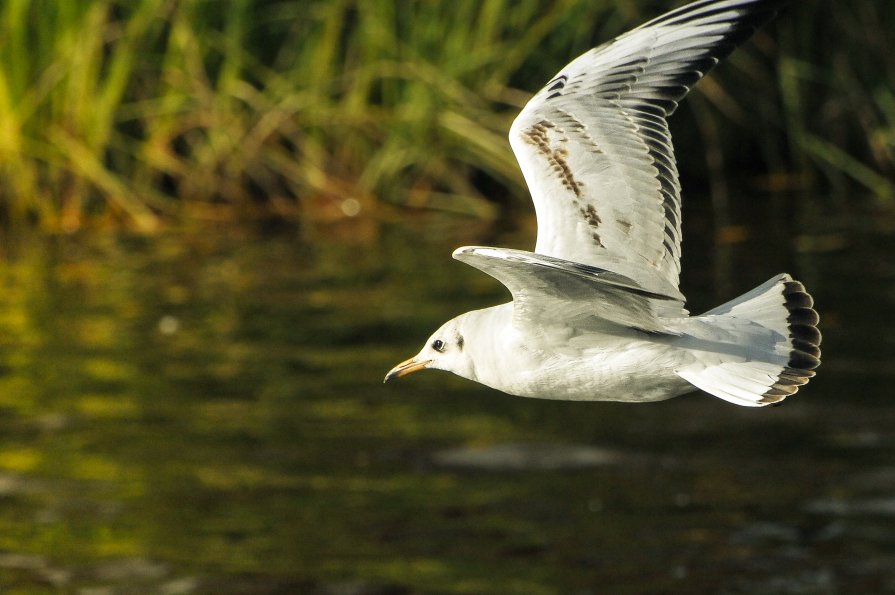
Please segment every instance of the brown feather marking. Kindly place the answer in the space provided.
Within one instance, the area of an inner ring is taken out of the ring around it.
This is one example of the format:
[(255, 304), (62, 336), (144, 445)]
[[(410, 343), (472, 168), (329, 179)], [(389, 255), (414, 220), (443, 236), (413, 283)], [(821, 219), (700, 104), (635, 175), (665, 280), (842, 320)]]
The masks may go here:
[(601, 222), (601, 220), (596, 210), (593, 205), (589, 204), (585, 207), (578, 210), (592, 230), (592, 237), (597, 244), (601, 246), (603, 245), (599, 234), (599, 229)]
[(567, 149), (563, 147), (552, 149), (548, 133), (548, 129), (556, 127), (551, 123), (543, 119), (522, 133), (526, 141), (535, 146), (547, 159), (549, 165), (559, 175), (562, 185), (572, 191), (576, 197), (581, 197), (583, 184), (575, 178), (568, 164), (567, 159), (569, 154)]
[(593, 205), (588, 204), (585, 208), (581, 208), (580, 212), (585, 219), (586, 222), (592, 227), (596, 229), (600, 226), (601, 220), (596, 211)]

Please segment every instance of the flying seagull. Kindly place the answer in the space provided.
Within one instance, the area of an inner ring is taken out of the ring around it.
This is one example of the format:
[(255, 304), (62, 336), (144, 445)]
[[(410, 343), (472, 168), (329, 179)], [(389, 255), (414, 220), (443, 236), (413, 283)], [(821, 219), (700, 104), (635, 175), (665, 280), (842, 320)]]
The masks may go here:
[(416, 356), (396, 366), (385, 376), (386, 381), (423, 369), (442, 369), (512, 395), (563, 400), (645, 402), (662, 400), (699, 389), (737, 405), (762, 406), (782, 401), (807, 383), (820, 363), (819, 318), (803, 285), (782, 273), (744, 295), (699, 316), (690, 316), (679, 288), (681, 225), (680, 185), (666, 119), (691, 88), (722, 59), (772, 17), (785, 2), (778, 0), (699, 0), (672, 11), (578, 57), (559, 72), (528, 103), (512, 124), (509, 139), (532, 195), (538, 222), (535, 252), (473, 245), (457, 249), (452, 257), (477, 268), (503, 283), (513, 296), (512, 302), (462, 314), (439, 327)]

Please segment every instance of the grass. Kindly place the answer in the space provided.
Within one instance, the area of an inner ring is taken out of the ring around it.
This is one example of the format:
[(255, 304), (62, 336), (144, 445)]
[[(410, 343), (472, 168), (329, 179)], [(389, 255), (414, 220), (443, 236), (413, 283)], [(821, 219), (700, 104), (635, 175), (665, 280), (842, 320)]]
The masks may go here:
[[(505, 137), (510, 121), (531, 94), (573, 56), (669, 8), (669, 2), (606, 0), (534, 0), (363, 2), (359, 0), (258, 1), (87, 0), (53, 3), (8, 0), (0, 6), (0, 211), (7, 223), (32, 222), (50, 230), (72, 230), (105, 222), (148, 231), (182, 218), (282, 217), (310, 222), (354, 215), (381, 216), (398, 207), (439, 208), (491, 218), (501, 206), (526, 203), (527, 193)], [(770, 169), (810, 193), (868, 194), (885, 206), (895, 208), (895, 52), (895, 4), (869, 1), (794, 3), (774, 26), (733, 57), (731, 64), (703, 83), (687, 109), (698, 123), (694, 138), (707, 152), (680, 151), (683, 171), (709, 168), (714, 180), (724, 179), (725, 164), (712, 156), (724, 155), (755, 175)]]
[(879, 204), (892, 208), (895, 204), (895, 62), (892, 50), (895, 45), (895, 5), (864, 0), (850, 3), (819, 2), (813, 11), (803, 6), (781, 25), (781, 37), (784, 50), (779, 67), (779, 85), (783, 89), (781, 105), (786, 131), (791, 142), (790, 163), (817, 178), (816, 186), (833, 188), (835, 194), (845, 196), (853, 194), (856, 188), (874, 197)]

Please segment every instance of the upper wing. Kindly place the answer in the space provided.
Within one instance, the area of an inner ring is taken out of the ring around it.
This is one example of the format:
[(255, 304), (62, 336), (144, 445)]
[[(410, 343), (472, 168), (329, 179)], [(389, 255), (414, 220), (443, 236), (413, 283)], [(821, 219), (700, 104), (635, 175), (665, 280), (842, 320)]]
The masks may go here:
[(519, 250), (468, 246), (456, 249), (452, 257), (479, 269), (503, 283), (513, 295), (514, 320), (524, 326), (541, 328), (555, 323), (573, 326), (578, 329), (605, 328), (606, 322), (650, 332), (672, 332), (660, 321), (660, 316), (682, 315), (681, 303), (677, 298), (648, 291), (631, 279), (617, 273), (591, 266)]
[(632, 264), (626, 274), (644, 285), (669, 293), (678, 289), (681, 232), (680, 187), (666, 118), (699, 79), (775, 13), (786, 0), (700, 0), (671, 12), (580, 56), (566, 67), (530, 100), (511, 126), (510, 141), (532, 195), (538, 221), (537, 253), (598, 266), (609, 257)]

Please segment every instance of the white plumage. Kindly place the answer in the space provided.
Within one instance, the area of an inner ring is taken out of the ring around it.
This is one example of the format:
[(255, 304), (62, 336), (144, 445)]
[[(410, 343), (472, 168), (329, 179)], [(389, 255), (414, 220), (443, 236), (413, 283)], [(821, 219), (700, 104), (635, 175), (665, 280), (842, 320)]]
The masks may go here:
[(464, 314), (442, 325), (419, 354), (389, 371), (386, 380), (424, 368), (443, 369), (517, 396), (577, 400), (656, 401), (699, 389), (736, 404), (758, 406), (781, 401), (807, 382), (820, 362), (818, 316), (803, 286), (784, 274), (703, 315), (690, 317), (679, 289), (681, 224), (680, 189), (667, 118), (694, 84), (785, 3), (778, 0), (699, 0), (658, 18), (574, 59), (528, 102), (511, 127), (510, 141), (532, 195), (539, 225), (535, 252), (485, 247), (459, 247), (453, 257), (495, 277), (511, 291), (513, 302)]

